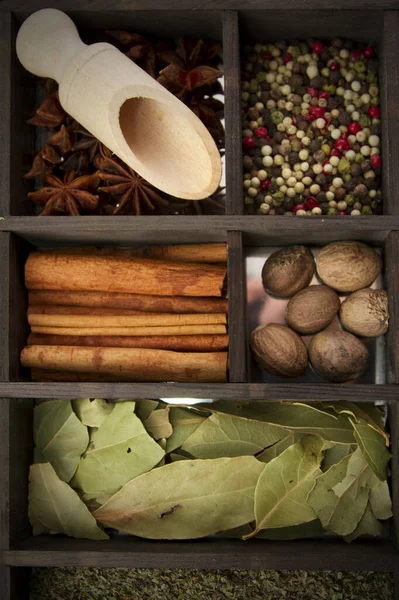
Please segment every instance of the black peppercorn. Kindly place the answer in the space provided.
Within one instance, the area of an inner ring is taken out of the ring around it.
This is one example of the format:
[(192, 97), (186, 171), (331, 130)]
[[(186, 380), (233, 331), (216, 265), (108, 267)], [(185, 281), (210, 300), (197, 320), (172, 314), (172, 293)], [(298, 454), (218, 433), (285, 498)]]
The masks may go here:
[(287, 197), (286, 196), (282, 204), (283, 208), (287, 211), (293, 210), (292, 209), (294, 205), (295, 204), (294, 199)]
[(309, 147), (309, 151), (313, 154), (318, 151), (321, 147), (321, 143), (319, 140), (315, 139), (314, 139), (310, 142)]
[(326, 181), (327, 181), (326, 176), (324, 173), (321, 173), (316, 176), (315, 181), (319, 186), (325, 185)]
[(289, 165), (293, 165), (299, 162), (299, 154), (296, 152), (291, 151), (288, 155), (288, 162), (291, 164)]
[(351, 114), (345, 111), (342, 111), (338, 116), (338, 120), (340, 124), (341, 125), (348, 126), (352, 121)]

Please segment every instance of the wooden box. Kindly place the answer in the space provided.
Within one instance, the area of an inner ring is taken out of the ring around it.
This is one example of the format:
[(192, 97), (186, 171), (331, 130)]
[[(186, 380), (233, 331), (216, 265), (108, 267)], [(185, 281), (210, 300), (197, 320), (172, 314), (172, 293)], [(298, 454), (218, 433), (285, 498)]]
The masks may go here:
[[(65, 11), (84, 29), (124, 28), (157, 35), (212, 37), (223, 41), (225, 88), (227, 214), (222, 216), (74, 217), (39, 217), (31, 215), (23, 176), (29, 165), (34, 145), (32, 130), (24, 124), (35, 103), (35, 81), (19, 66), (15, 53), (15, 38), (19, 25), (31, 12), (49, 5), (41, 0), (0, 0), (0, 76), (3, 91), (0, 109), (0, 215), (6, 218), (0, 222), (0, 503), (0, 599), (26, 599), (30, 566), (80, 566), (293, 569), (383, 570), (396, 572), (399, 599), (399, 343), (399, 133), (397, 110), (399, 93), (399, 4), (398, 0), (364, 1), (359, 11), (355, 0), (333, 2), (318, 0), (304, 0), (299, 10), (296, 0), (286, 0), (283, 9), (275, 9), (273, 0), (250, 0), (246, 3), (228, 0), (202, 5), (194, 0), (143, 0), (106, 2), (101, 0), (54, 0), (50, 4)], [(394, 510), (389, 539), (348, 543), (338, 540), (285, 542), (213, 540), (186, 542), (149, 542), (120, 537), (104, 543), (45, 536), (32, 538), (27, 515), (27, 476), (32, 453), (32, 406), (35, 398), (78, 398), (82, 397), (128, 398), (199, 398), (248, 399), (261, 402), (281, 399), (383, 401), (389, 403), (389, 425), (392, 438), (392, 491)], [(19, 355), (26, 338), (26, 294), (23, 284), (23, 264), (31, 247), (83, 244), (127, 245), (187, 242), (228, 241), (229, 350), (229, 384), (32, 383), (19, 364)], [(243, 212), (241, 155), (239, 42), (248, 39), (259, 41), (290, 37), (302, 38), (310, 35), (322, 38), (345, 36), (378, 44), (380, 56), (384, 212), (383, 216), (304, 218), (245, 216)], [(298, 243), (313, 245), (349, 239), (363, 241), (382, 249), (385, 268), (385, 286), (389, 294), (390, 326), (386, 341), (386, 384), (339, 385), (308, 383), (254, 383), (249, 380), (244, 256), (246, 246), (276, 246)]]

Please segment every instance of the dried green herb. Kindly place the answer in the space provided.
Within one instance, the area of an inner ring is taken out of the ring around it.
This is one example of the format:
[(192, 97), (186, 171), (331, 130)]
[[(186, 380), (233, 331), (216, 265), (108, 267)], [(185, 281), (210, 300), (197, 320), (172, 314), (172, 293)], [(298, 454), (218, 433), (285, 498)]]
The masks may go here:
[(76, 471), (80, 458), (87, 448), (89, 441), (88, 430), (77, 417), (73, 411), (71, 401), (67, 400), (55, 400), (42, 403), (34, 408), (34, 431), (35, 453), (35, 462), (50, 462), (58, 475), (63, 481), (69, 482)]
[(280, 427), (266, 423), (237, 416), (221, 414), (213, 414), (205, 420), (183, 444), (182, 449), (197, 458), (210, 458), (229, 457), (247, 455), (253, 455), (261, 451), (265, 448), (281, 440), (286, 435), (286, 430)]
[(169, 453), (182, 446), (186, 439), (195, 432), (198, 427), (203, 423), (206, 417), (199, 414), (192, 410), (178, 407), (170, 407), (170, 419), (173, 429), (172, 435), (168, 438), (166, 451)]
[(124, 486), (113, 498), (94, 513), (95, 518), (105, 525), (139, 536), (154, 539), (183, 539), (198, 538), (248, 523), (254, 518), (254, 492), (259, 475), (264, 468), (262, 464), (253, 457), (238, 457), (207, 460), (181, 461), (164, 466), (138, 477)]
[[(150, 433), (155, 440), (159, 440), (163, 437), (165, 440), (171, 436), (173, 432), (173, 428), (170, 422), (169, 417), (169, 407), (152, 411), (150, 415), (143, 421), (144, 426), (148, 433)], [(166, 442), (165, 444), (165, 450), (166, 448)]]
[(114, 405), (102, 399), (78, 399), (73, 401), (73, 407), (77, 415), (84, 425), (98, 428), (103, 422), (108, 415), (112, 412)]
[(68, 484), (60, 480), (50, 463), (31, 465), (29, 480), (29, 517), (33, 530), (33, 535), (39, 535), (43, 533), (63, 533), (76, 538), (85, 538), (99, 540), (108, 539), (108, 535), (101, 530), (88, 509), (76, 493)]
[(265, 465), (257, 484), (255, 494), (255, 507), (256, 527), (252, 534), (247, 535), (244, 539), (249, 539), (265, 528), (290, 527), (313, 521), (316, 516), (312, 508), (307, 502), (307, 498), (314, 485), (315, 480), (321, 473), (320, 466), (322, 459), (322, 453), (324, 445), (323, 441), (317, 436), (306, 436), (299, 441), (285, 450), (282, 454)]
[(364, 421), (355, 422), (350, 418), (354, 431), (354, 436), (362, 453), (364, 458), (375, 475), (382, 481), (386, 480), (387, 476), (387, 466), (391, 456), (390, 452), (386, 449), (385, 441), (382, 435)]
[(135, 402), (121, 402), (116, 404), (114, 408), (91, 438), (91, 446), (81, 459), (71, 485), (94, 498), (103, 497), (117, 491), (127, 482), (154, 467), (164, 457), (164, 452), (156, 442), (149, 436), (140, 420), (134, 413)]

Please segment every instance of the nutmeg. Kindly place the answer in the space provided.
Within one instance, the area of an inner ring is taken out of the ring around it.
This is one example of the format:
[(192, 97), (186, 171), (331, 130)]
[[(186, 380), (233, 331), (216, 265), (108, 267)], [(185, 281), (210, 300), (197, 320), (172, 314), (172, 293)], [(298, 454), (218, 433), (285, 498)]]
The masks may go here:
[(309, 284), (315, 272), (315, 265), (313, 255), (309, 249), (301, 245), (283, 248), (271, 254), (264, 264), (262, 271), (262, 277), (263, 285), (266, 291), (274, 295), (284, 298), (289, 298)]
[(375, 290), (367, 287), (352, 294), (342, 303), (340, 311), (340, 316), (343, 327), (350, 332), (360, 336), (371, 337), (375, 337), (386, 333), (388, 326), (388, 297), (386, 291), (382, 290)]
[(272, 374), (287, 377), (296, 377), (302, 375), (307, 368), (308, 358), (306, 346), (298, 334), (288, 327), (280, 324), (271, 323), (266, 325), (261, 325), (254, 330), (251, 335), (251, 348), (255, 359), (261, 368)]
[(310, 361), (316, 373), (330, 381), (340, 383), (356, 379), (362, 375), (366, 368), (368, 359), (368, 351), (363, 342), (353, 335), (345, 331), (331, 331), (325, 330), (316, 334), (312, 339), (308, 349)]
[(312, 285), (298, 292), (292, 297), (287, 306), (286, 311), (286, 320), (289, 326), (298, 332), (304, 335), (309, 335), (317, 333), (328, 326), (332, 321), (340, 308), (340, 300), (336, 292), (330, 288), (324, 285)]
[(317, 272), (321, 280), (327, 285), (340, 292), (353, 292), (370, 285), (376, 278), (380, 272), (382, 264), (380, 256), (371, 248), (363, 243), (352, 241), (330, 243), (322, 249), (318, 255), (316, 264)]

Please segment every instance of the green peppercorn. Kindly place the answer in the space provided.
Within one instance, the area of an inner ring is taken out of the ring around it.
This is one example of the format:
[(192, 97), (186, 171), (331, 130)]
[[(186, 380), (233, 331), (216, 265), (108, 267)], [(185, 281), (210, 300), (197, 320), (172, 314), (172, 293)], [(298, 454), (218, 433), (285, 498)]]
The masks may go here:
[(370, 206), (363, 206), (361, 210), (361, 214), (364, 215), (370, 215), (372, 214), (372, 210)]

